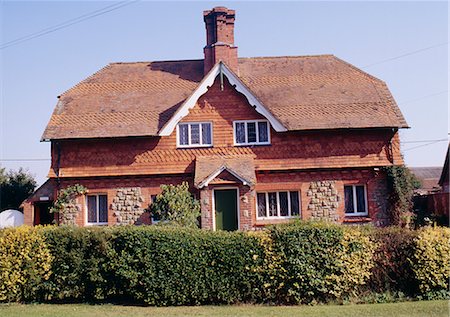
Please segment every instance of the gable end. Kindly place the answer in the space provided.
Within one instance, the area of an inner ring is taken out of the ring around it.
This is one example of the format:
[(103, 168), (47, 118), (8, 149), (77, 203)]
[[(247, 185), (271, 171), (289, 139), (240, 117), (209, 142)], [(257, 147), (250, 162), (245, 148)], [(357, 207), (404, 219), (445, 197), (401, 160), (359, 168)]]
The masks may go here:
[(174, 130), (176, 126), (181, 119), (188, 115), (189, 110), (193, 108), (200, 97), (207, 92), (209, 88), (213, 85), (214, 81), (218, 75), (225, 75), (232, 86), (246, 97), (251, 106), (253, 106), (255, 110), (266, 118), (275, 131), (280, 132), (284, 132), (288, 130), (256, 97), (242, 82), (221, 60), (210, 71), (191, 95), (186, 100), (163, 127), (158, 134), (160, 136), (169, 136)]

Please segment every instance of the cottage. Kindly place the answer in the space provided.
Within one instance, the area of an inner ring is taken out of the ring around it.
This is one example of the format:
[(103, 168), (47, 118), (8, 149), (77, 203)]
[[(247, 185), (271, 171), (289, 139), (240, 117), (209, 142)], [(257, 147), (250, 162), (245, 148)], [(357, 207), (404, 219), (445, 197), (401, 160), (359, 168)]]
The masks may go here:
[(333, 55), (240, 58), (234, 42), (235, 11), (222, 7), (216, 7), (203, 13), (206, 29), (206, 42), (203, 59), (109, 64), (61, 95), (41, 140), (51, 143), (52, 162), (48, 181), (24, 203), (25, 224), (39, 224), (41, 219), (48, 219), (48, 206), (55, 198), (59, 189), (78, 183), (88, 188), (88, 193), (77, 200), (69, 221), (81, 226), (138, 223), (152, 223), (144, 209), (159, 192), (161, 184), (178, 184), (187, 180), (192, 192), (201, 202), (201, 227), (206, 229), (249, 230), (298, 217), (305, 219), (325, 219), (341, 223), (372, 223), (385, 226), (388, 222), (386, 177), (381, 167), (402, 164), (398, 129), (408, 127), (385, 83)]

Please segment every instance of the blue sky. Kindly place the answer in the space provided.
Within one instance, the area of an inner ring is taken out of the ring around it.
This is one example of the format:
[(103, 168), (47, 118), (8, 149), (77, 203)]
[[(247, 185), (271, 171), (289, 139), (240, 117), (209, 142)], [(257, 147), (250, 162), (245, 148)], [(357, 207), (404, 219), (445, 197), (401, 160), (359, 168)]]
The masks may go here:
[[(240, 57), (333, 54), (387, 82), (411, 129), (401, 131), (402, 149), (407, 166), (442, 166), (448, 142), (424, 143), (410, 143), (418, 141), (448, 139), (448, 2), (255, 2), (222, 1), (218, 2), (167, 2), (137, 1), (118, 9), (28, 41), (1, 49), (0, 165), (7, 168), (26, 167), (42, 184), (49, 169), (50, 160), (26, 161), (30, 159), (50, 159), (50, 145), (39, 141), (60, 94), (110, 62), (191, 59), (202, 59), (206, 36), (202, 16), (202, 11), (220, 5), (236, 10), (235, 41)], [(44, 2), (0, 1), (1, 44), (11, 41), (111, 5), (116, 2), (95, 1), (77, 2), (62, 1)]]

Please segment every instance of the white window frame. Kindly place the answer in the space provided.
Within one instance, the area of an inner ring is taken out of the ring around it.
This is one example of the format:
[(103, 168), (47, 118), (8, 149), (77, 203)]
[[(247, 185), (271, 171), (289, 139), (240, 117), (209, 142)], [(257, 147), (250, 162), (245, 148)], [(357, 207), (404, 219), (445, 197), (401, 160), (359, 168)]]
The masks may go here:
[[(271, 140), (270, 131), (270, 124), (268, 120), (236, 120), (238, 121), (233, 121), (233, 141), (235, 146), (239, 146), (258, 145), (270, 145)], [(236, 140), (236, 125), (239, 123), (245, 123), (245, 130), (244, 128), (245, 136), (245, 142), (243, 143), (237, 143)], [(268, 140), (265, 142), (259, 142), (259, 130), (258, 128), (259, 122), (263, 122), (267, 123), (267, 130)], [(256, 142), (248, 142), (248, 123), (255, 123), (256, 129)]]
[[(92, 194), (86, 195), (85, 199), (86, 203), (86, 225), (90, 226), (107, 225), (108, 225), (108, 222), (99, 222), (99, 196), (106, 196), (107, 205), (106, 206), (107, 220), (108, 218), (108, 210), (109, 212), (108, 203), (108, 197), (106, 193), (100, 193), (96, 194)], [(97, 221), (95, 222), (89, 222), (89, 218), (88, 214), (89, 212), (88, 197), (92, 197), (93, 196), (97, 197), (96, 198), (96, 215)]]
[[(278, 219), (285, 219), (300, 218), (302, 213), (301, 206), (301, 194), (299, 190), (279, 190), (277, 191), (257, 191), (255, 200), (256, 204), (256, 214), (257, 220)], [(288, 202), (288, 216), (280, 216), (280, 204), (279, 193), (282, 192), (287, 192)], [(276, 192), (277, 206), (277, 216), (269, 216), (269, 193), (273, 193)], [(291, 192), (297, 192), (298, 196), (299, 214), (297, 215), (292, 215), (291, 204)], [(258, 194), (264, 194), (266, 203), (266, 216), (259, 216), (258, 199)]]
[[(367, 189), (366, 185), (360, 184), (344, 184), (344, 210), (345, 216), (350, 216), (348, 217), (357, 216), (367, 216), (368, 214), (368, 206), (367, 193)], [(353, 208), (354, 212), (350, 213), (347, 213), (345, 209), (345, 187), (352, 187), (352, 192)], [(363, 187), (364, 189), (365, 210), (365, 212), (358, 212), (357, 209), (357, 200), (356, 187)]]
[[(205, 121), (207, 122), (179, 122), (177, 125), (177, 133), (176, 131), (177, 137), (177, 148), (187, 148), (208, 147), (212, 147), (213, 145), (213, 122), (209, 122)], [(189, 144), (185, 145), (180, 144), (180, 131), (179, 126), (182, 125), (188, 125), (188, 143)], [(200, 144), (192, 144), (191, 141), (191, 125), (199, 125), (199, 130)], [(209, 144), (203, 144), (203, 137), (202, 139), (203, 133), (203, 124), (208, 124), (210, 125), (211, 137), (211, 143)]]

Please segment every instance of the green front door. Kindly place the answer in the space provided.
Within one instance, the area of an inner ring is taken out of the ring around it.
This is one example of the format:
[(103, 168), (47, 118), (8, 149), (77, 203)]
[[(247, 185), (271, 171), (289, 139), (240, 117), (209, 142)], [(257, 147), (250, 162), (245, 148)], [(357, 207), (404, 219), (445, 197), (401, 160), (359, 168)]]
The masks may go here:
[(238, 229), (237, 206), (237, 189), (224, 189), (222, 190), (214, 190), (215, 214), (216, 230), (223, 230), (232, 231)]

